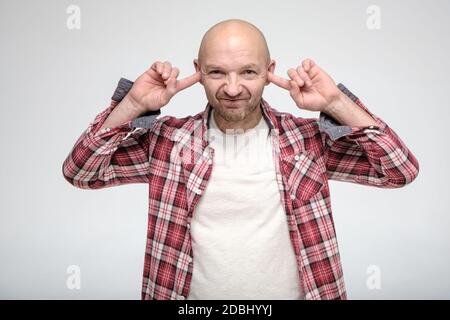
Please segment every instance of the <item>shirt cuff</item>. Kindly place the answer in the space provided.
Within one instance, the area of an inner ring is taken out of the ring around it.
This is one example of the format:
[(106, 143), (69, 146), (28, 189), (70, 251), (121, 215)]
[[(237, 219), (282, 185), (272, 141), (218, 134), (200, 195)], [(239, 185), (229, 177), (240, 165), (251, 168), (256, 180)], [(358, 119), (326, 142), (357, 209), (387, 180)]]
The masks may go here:
[[(128, 125), (132, 128), (151, 128), (157, 117), (157, 116), (161, 114), (161, 110), (160, 109), (148, 112), (143, 114), (139, 117), (131, 121)], [(117, 87), (111, 99), (117, 103), (121, 101), (131, 89), (134, 83), (134, 82), (130, 80), (125, 78), (121, 78), (118, 83)], [(102, 130), (107, 129), (106, 127)]]
[(342, 125), (338, 122), (332, 117), (326, 113), (320, 111), (319, 120), (319, 130), (327, 133), (332, 140), (336, 140), (342, 137), (355, 133), (381, 133), (386, 126), (384, 122), (379, 118), (373, 114), (360, 102), (359, 98), (355, 95), (347, 88), (341, 83), (336, 86), (356, 104), (363, 109), (373, 117), (376, 122), (377, 122), (378, 126), (360, 126), (354, 127)]

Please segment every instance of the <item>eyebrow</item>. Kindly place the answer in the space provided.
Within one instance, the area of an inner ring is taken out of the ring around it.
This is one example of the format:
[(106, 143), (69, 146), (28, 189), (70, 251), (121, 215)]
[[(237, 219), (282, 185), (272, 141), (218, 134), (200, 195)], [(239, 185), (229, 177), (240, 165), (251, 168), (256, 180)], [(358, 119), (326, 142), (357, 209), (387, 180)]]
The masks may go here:
[[(253, 68), (257, 69), (258, 68), (257, 64), (253, 63), (248, 63), (250, 64), (247, 64), (241, 67), (241, 69), (248, 68)], [(206, 69), (221, 69), (223, 68), (219, 66), (214, 64), (209, 64), (211, 65), (206, 65)]]

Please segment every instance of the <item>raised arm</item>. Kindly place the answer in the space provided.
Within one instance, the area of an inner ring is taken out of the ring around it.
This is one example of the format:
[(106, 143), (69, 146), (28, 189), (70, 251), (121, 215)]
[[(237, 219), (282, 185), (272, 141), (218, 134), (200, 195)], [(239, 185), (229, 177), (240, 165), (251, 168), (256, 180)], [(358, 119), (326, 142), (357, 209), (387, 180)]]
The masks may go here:
[(282, 88), (289, 90), (291, 96), (299, 108), (311, 111), (320, 111), (319, 128), (321, 132), (324, 151), (324, 155), (328, 178), (331, 179), (387, 188), (398, 188), (411, 182), (417, 177), (419, 170), (418, 161), (394, 131), (382, 120), (370, 112), (361, 101), (342, 84), (336, 85), (330, 76), (310, 59), (306, 59), (296, 69), (292, 68), (288, 70), (290, 80), (268, 73), (268, 80)]
[(417, 177), (419, 170), (419, 164), (416, 158), (392, 128), (387, 125), (382, 119), (370, 112), (366, 106), (351, 92), (344, 85), (340, 84), (338, 86), (349, 100), (345, 103), (351, 103), (371, 116), (374, 125), (359, 125), (351, 126), (342, 124), (329, 114), (322, 112), (319, 119), (319, 127), (322, 133), (322, 139), (325, 150), (325, 162), (329, 179), (344, 181), (384, 188), (398, 188), (409, 184)]
[(179, 70), (172, 67), (170, 63), (155, 62), (151, 67), (134, 82), (124, 79), (120, 80), (109, 107), (99, 114), (78, 139), (62, 165), (62, 173), (66, 180), (76, 187), (86, 189), (96, 189), (131, 183), (148, 183), (149, 166), (149, 148), (153, 148), (162, 124), (155, 118), (161, 113), (159, 109), (166, 105), (176, 93), (198, 82), (201, 74), (197, 73), (177, 81)]

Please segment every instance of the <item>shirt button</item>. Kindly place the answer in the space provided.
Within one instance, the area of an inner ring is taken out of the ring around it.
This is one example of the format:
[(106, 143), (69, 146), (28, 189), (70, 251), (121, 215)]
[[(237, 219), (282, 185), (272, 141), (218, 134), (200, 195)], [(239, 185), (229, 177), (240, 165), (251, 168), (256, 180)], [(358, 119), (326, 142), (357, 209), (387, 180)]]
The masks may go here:
[(297, 161), (299, 160), (299, 155), (295, 155), (294, 159)]
[(296, 196), (292, 194), (290, 196), (291, 200), (295, 200), (296, 198)]
[(190, 264), (193, 260), (192, 257), (189, 257), (188, 260)]
[(177, 297), (180, 299), (178, 300), (184, 300), (185, 298), (185, 297), (181, 295)]
[(203, 192), (199, 189), (196, 189), (195, 192), (195, 193), (199, 195)]
[(189, 230), (191, 226), (188, 222), (187, 227)]

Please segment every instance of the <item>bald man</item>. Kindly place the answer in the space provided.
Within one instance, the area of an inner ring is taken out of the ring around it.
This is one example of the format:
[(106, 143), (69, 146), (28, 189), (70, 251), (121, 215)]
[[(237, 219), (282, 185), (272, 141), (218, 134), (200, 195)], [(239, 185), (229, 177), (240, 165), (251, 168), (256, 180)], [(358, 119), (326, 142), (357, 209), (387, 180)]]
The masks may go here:
[[(275, 61), (271, 59), (265, 37), (259, 29), (249, 22), (233, 19), (217, 23), (205, 33), (194, 63), (195, 73), (179, 80), (179, 70), (169, 62), (157, 61), (134, 82), (121, 78), (108, 108), (99, 114), (80, 137), (64, 162), (62, 170), (66, 180), (74, 186), (85, 189), (97, 189), (132, 183), (145, 183), (149, 185), (148, 229), (141, 299), (299, 299), (347, 299), (339, 253), (332, 215), (328, 180), (332, 179), (383, 188), (400, 188), (412, 182), (419, 173), (418, 161), (398, 136), (382, 119), (370, 112), (366, 106), (340, 82), (337, 86), (332, 78), (311, 59), (304, 59), (300, 65), (287, 71), (288, 79), (274, 75)], [(198, 82), (203, 85), (208, 103), (202, 112), (181, 119), (168, 115), (162, 117), (160, 109), (167, 105), (174, 95)], [(299, 109), (320, 112), (319, 118), (302, 118), (274, 109), (262, 96), (264, 87), (272, 83), (288, 92)]]

